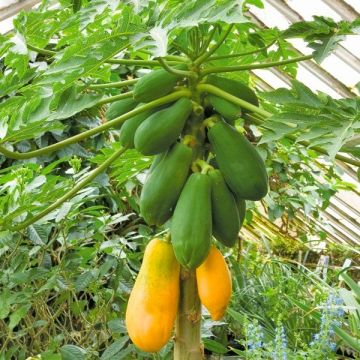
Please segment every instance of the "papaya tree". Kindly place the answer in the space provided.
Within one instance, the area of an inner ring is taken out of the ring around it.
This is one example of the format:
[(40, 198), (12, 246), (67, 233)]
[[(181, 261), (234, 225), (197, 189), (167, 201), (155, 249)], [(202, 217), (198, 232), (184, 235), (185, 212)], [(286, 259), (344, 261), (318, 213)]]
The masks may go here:
[[(17, 15), (13, 33), (1, 36), (0, 138), (4, 182), (13, 181), (3, 190), (0, 226), (4, 232), (39, 238), (48, 231), (58, 232), (56, 225), (77, 205), (69, 201), (82, 193), (112, 167), (122, 182), (138, 173), (147, 172), (137, 208), (145, 223), (163, 234), (162, 240), (153, 239), (146, 248), (143, 265), (129, 301), (126, 322), (131, 339), (142, 351), (157, 352), (170, 340), (175, 322), (174, 359), (202, 359), (204, 355), (200, 337), (201, 303), (208, 309), (213, 319), (218, 321), (224, 314), (232, 291), (226, 263), (214, 244), (231, 248), (237, 244), (239, 232), (246, 215), (246, 207), (255, 212), (257, 202), (268, 208), (280, 201), (270, 183), (275, 177), (275, 155), (286, 147), (294, 149), (307, 162), (323, 161), (330, 173), (335, 159), (359, 168), (359, 149), (347, 143), (359, 130), (358, 98), (334, 99), (323, 93), (315, 93), (296, 79), (297, 62), (306, 61), (321, 62), (345, 36), (356, 33), (360, 22), (337, 22), (320, 17), (313, 21), (294, 24), (284, 31), (260, 28), (252, 22), (247, 13), (248, 2), (261, 6), (261, 1), (158, 1), (137, 3), (97, 1), (70, 2), (63, 0), (55, 10), (46, 0), (37, 10)], [(261, 93), (251, 70), (275, 67), (292, 79), (292, 88)], [(70, 161), (75, 176), (90, 157), (96, 166), (83, 169), (73, 182), (60, 177), (64, 161)], [(313, 51), (310, 55), (299, 55), (287, 40), (301, 37)], [(31, 181), (26, 184), (16, 182), (16, 174), (25, 174)], [(289, 204), (285, 204), (294, 213), (300, 209)]]

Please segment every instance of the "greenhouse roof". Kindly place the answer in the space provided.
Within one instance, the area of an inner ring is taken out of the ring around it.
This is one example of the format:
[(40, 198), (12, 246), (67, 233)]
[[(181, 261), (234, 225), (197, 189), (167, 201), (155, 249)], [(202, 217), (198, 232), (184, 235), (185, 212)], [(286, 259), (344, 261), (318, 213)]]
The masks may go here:
[[(297, 78), (313, 90), (324, 92), (335, 98), (359, 96), (360, 82), (360, 34), (347, 37), (335, 51), (322, 62), (321, 66), (310, 60), (304, 61), (299, 65)], [(309, 1), (297, 0), (264, 0), (265, 8), (261, 9), (250, 5), (250, 14), (254, 21), (264, 27), (276, 27), (283, 29), (292, 23), (303, 20), (311, 20), (314, 15), (328, 16), (336, 20), (354, 20), (360, 16), (360, 0), (313, 0)], [(360, 189), (356, 174), (356, 169), (343, 163), (337, 162), (343, 171), (343, 180), (354, 184), (354, 191), (340, 191), (332, 198), (330, 206), (324, 211), (322, 223), (314, 219), (323, 230), (327, 232), (329, 241), (349, 245), (360, 245)], [(40, 0), (0, 0), (0, 33), (4, 34), (12, 30), (12, 21), (19, 11), (27, 10), (40, 3)], [(285, 73), (277, 69), (254, 70), (253, 74), (259, 89), (269, 90), (281, 87), (290, 87), (290, 77)], [(273, 235), (280, 232), (279, 228), (264, 218), (258, 220), (256, 229), (248, 227), (243, 235), (258, 239), (270, 233)], [(299, 54), (308, 55), (311, 51), (302, 40), (294, 39), (289, 40)], [(351, 140), (352, 145), (360, 145), (360, 135)], [(299, 218), (300, 225), (304, 220)]]

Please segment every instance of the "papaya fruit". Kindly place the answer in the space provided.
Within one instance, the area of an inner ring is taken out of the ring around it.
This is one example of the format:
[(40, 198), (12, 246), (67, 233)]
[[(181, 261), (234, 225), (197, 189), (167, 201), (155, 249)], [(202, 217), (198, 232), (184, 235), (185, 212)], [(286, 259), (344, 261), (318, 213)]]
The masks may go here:
[(236, 199), (238, 211), (239, 215), (240, 227), (241, 228), (244, 222), (246, 214), (246, 201), (243, 199)]
[(154, 114), (154, 110), (147, 110), (126, 120), (124, 124), (122, 125), (120, 133), (119, 140), (122, 146), (126, 146), (129, 148), (134, 148), (134, 139), (135, 133), (137, 129), (143, 121), (145, 121), (153, 112)]
[[(133, 91), (133, 96), (136, 101), (141, 102), (149, 102), (166, 95), (175, 87), (177, 81), (181, 79), (181, 76), (170, 73), (164, 69), (158, 69), (154, 70), (140, 78), (135, 85)], [(186, 70), (186, 65), (175, 66), (175, 68), (182, 70)]]
[(181, 98), (170, 106), (151, 115), (144, 121), (140, 125), (136, 130), (134, 140), (135, 148), (144, 155), (154, 155), (166, 151), (177, 139), (181, 133), (185, 125), (187, 119), (192, 111), (192, 102), (187, 98)]
[(145, 250), (142, 264), (129, 298), (127, 306), (125, 320), (128, 333), (133, 343), (142, 350), (148, 352), (157, 352), (168, 342), (172, 334), (177, 312), (179, 299), (179, 285), (180, 267), (175, 257), (171, 244), (157, 238), (150, 241)]
[(240, 133), (233, 127), (222, 121), (219, 121), (209, 129), (207, 135), (210, 142), (220, 170), (227, 184), (234, 194), (239, 198), (249, 200), (259, 200), (267, 194), (268, 188), (268, 178), (264, 162), (254, 146)]
[(216, 112), (220, 114), (226, 121), (227, 122), (232, 125), (236, 122), (234, 121), (241, 116), (241, 107), (215, 95), (209, 94), (208, 97), (209, 102)]
[(193, 173), (188, 179), (182, 191), (179, 199), (176, 205), (172, 219), (171, 226), (171, 237), (175, 255), (180, 264), (189, 269), (193, 269), (200, 265), (205, 259), (210, 249), (212, 229), (211, 208), (211, 180), (207, 174)]
[[(222, 90), (231, 94), (241, 99), (246, 101), (255, 106), (259, 106), (259, 102), (257, 97), (255, 93), (251, 88), (239, 81), (218, 76), (214, 75), (208, 75), (206, 82), (217, 87)], [(235, 107), (237, 106), (228, 101), (221, 99), (224, 101), (220, 102), (217, 99), (215, 102), (219, 108), (215, 108), (218, 112), (226, 118), (220, 111), (223, 111), (226, 115), (227, 113), (235, 115)], [(220, 98), (213, 95), (208, 95), (209, 102), (213, 102), (215, 98)], [(243, 112), (244, 113), (249, 112), (247, 109), (239, 107), (240, 113)], [(231, 103), (232, 107), (229, 107)]]
[(212, 219), (213, 235), (217, 240), (226, 246), (233, 247), (236, 242), (240, 228), (240, 221), (237, 203), (233, 195), (229, 189), (220, 171), (220, 170), (215, 169), (207, 172), (211, 179), (211, 195)]
[(131, 98), (125, 98), (127, 99), (122, 99), (112, 103), (108, 108), (106, 112), (105, 111), (105, 116), (107, 120), (111, 120), (116, 118), (134, 109), (138, 104), (138, 102)]
[(171, 216), (187, 178), (192, 160), (192, 149), (181, 143), (175, 143), (169, 150), (160, 160), (154, 169), (150, 173), (143, 187), (140, 198), (140, 213), (149, 225), (163, 225)]
[(230, 272), (225, 260), (220, 251), (215, 246), (211, 246), (209, 253), (205, 260), (196, 270), (196, 275), (199, 298), (202, 303), (210, 313), (212, 319), (216, 321), (222, 318), (230, 301), (232, 290), (232, 285)]
[(148, 175), (150, 175), (156, 167), (165, 156), (168, 153), (166, 152), (162, 153), (161, 153), (154, 156), (153, 160), (149, 169)]

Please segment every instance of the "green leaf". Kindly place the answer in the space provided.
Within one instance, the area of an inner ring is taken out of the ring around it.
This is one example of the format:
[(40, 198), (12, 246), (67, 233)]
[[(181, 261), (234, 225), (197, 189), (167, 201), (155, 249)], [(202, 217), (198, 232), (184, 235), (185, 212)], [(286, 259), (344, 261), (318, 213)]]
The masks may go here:
[(353, 136), (360, 132), (360, 118), (358, 114), (359, 103), (356, 99), (346, 99), (334, 100), (327, 96), (319, 95), (314, 94), (309, 88), (297, 81), (292, 81), (293, 89), (280, 89), (267, 93), (261, 95), (267, 100), (277, 104), (279, 113), (274, 114), (270, 117), (261, 125), (264, 129), (261, 143), (265, 143), (276, 140), (279, 140), (287, 136), (292, 135), (298, 141), (309, 141), (309, 147), (314, 146), (319, 146), (326, 150), (332, 159)]
[(345, 282), (350, 288), (358, 298), (360, 302), (360, 286), (345, 272), (343, 272), (339, 275), (341, 279), (345, 281)]
[(214, 340), (206, 338), (202, 339), (202, 343), (203, 342), (206, 349), (211, 351), (217, 354), (226, 354), (228, 351), (227, 347), (226, 347), (222, 344)]
[(101, 94), (83, 93), (80, 90), (78, 86), (73, 86), (65, 90), (63, 93), (62, 93), (56, 108), (55, 112), (51, 114), (50, 118), (51, 120), (60, 119), (65, 119), (70, 117), (86, 109), (93, 107), (103, 97)]
[(360, 146), (356, 146), (352, 147), (346, 146), (346, 143), (344, 147), (343, 145), (340, 150), (342, 152), (344, 152), (350, 154), (359, 159), (360, 159)]
[(8, 315), (10, 313), (11, 299), (10, 290), (5, 288), (0, 294), (0, 319), (5, 319)]
[(34, 244), (39, 245), (43, 245), (47, 243), (48, 239), (49, 231), (43, 226), (35, 224), (29, 226), (27, 232), (28, 230), (28, 234), (29, 238)]
[(9, 325), (8, 324), (10, 330), (13, 330), (26, 315), (28, 312), (31, 306), (31, 304), (27, 304), (25, 305), (24, 305), (15, 310), (10, 316), (10, 320)]
[(70, 211), (72, 207), (73, 204), (70, 202), (66, 202), (62, 204), (62, 205), (59, 209), (55, 219), (55, 222), (59, 222), (65, 218)]
[(340, 35), (334, 35), (326, 37), (317, 40), (317, 41), (310, 43), (309, 46), (310, 47), (314, 49), (313, 56), (314, 60), (318, 63), (321, 63), (327, 56), (331, 54), (331, 52), (335, 49), (339, 42), (345, 39), (345, 36)]
[(358, 19), (351, 23), (352, 22), (341, 21), (337, 23), (332, 19), (319, 16), (314, 16), (314, 21), (302, 21), (293, 24), (287, 29), (282, 34), (284, 38), (292, 38), (297, 37), (304, 38), (305, 41), (309, 43), (309, 47), (314, 49), (313, 55), (315, 60), (320, 63), (333, 51), (338, 43), (343, 40), (345, 35), (356, 34), (358, 27)]
[(74, 13), (78, 12), (81, 8), (82, 4), (82, 0), (72, 0), (73, 10)]
[(296, 80), (292, 80), (292, 89), (280, 88), (273, 91), (265, 92), (260, 95), (267, 100), (276, 104), (288, 106), (305, 107), (310, 108), (317, 109), (325, 106), (325, 101), (312, 92), (310, 89), (300, 82)]
[(82, 348), (74, 345), (68, 344), (70, 345), (65, 345), (60, 348), (60, 352), (62, 357), (62, 360), (85, 360), (87, 352)]
[[(360, 341), (357, 339), (353, 337), (343, 330), (337, 326), (334, 326), (334, 330), (335, 332), (345, 343), (356, 351), (360, 351)], [(319, 322), (321, 321), (321, 316), (320, 312), (316, 311), (306, 304), (291, 297), (291, 301), (297, 306), (301, 309), (307, 312), (308, 314)]]
[(79, 275), (76, 280), (74, 285), (77, 292), (78, 292), (82, 291), (86, 289), (90, 283), (96, 279), (96, 277), (93, 271), (91, 270), (89, 270)]
[(108, 347), (106, 349), (100, 358), (102, 360), (111, 360), (120, 356), (123, 351), (124, 350), (122, 350), (129, 339), (128, 336), (124, 336), (114, 342)]

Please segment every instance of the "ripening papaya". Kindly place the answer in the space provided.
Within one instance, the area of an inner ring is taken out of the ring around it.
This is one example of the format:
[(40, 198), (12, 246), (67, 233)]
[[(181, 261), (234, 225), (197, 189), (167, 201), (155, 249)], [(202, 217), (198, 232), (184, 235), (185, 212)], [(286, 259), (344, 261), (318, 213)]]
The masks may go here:
[(177, 312), (179, 299), (179, 284), (180, 268), (179, 264), (176, 260), (171, 244), (157, 238), (155, 238), (147, 245), (141, 267), (128, 301), (125, 320), (128, 333), (134, 344), (142, 350), (148, 352), (157, 352), (168, 342), (172, 334)]
[(237, 203), (233, 195), (229, 189), (220, 171), (221, 170), (214, 169), (208, 172), (211, 179), (211, 195), (212, 217), (213, 235), (217, 240), (226, 246), (233, 247), (236, 242), (240, 228), (240, 221)]
[(138, 104), (138, 102), (131, 98), (125, 98), (112, 103), (107, 110), (105, 114), (106, 119), (108, 120), (112, 120), (134, 109)]
[[(222, 90), (231, 94), (241, 99), (246, 101), (255, 106), (259, 106), (259, 102), (257, 97), (255, 93), (251, 88), (239, 81), (218, 76), (214, 75), (208, 75), (206, 82), (217, 87)], [(228, 113), (234, 116), (236, 115), (236, 109), (237, 105), (223, 99), (222, 100), (224, 101), (214, 100), (215, 98), (220, 99), (214, 95), (209, 95), (208, 98), (210, 102), (215, 102), (219, 108), (215, 108), (219, 113), (225, 117), (226, 113)], [(244, 108), (238, 107), (238, 111), (245, 113), (250, 111)], [(220, 111), (224, 112), (223, 115)]]
[(218, 166), (228, 185), (237, 198), (249, 200), (259, 200), (267, 194), (268, 188), (268, 178), (264, 162), (254, 146), (240, 133), (233, 127), (222, 121), (219, 121), (210, 128), (207, 135), (213, 149)]
[(196, 277), (199, 297), (202, 303), (210, 313), (212, 319), (216, 321), (222, 318), (230, 301), (232, 290), (232, 285), (230, 272), (225, 260), (220, 251), (215, 246), (211, 246), (209, 253), (205, 260), (196, 270)]
[(189, 269), (193, 269), (200, 265), (206, 257), (210, 249), (212, 230), (211, 205), (211, 180), (207, 174), (193, 173), (188, 179), (182, 191), (179, 199), (176, 205), (171, 224), (171, 237), (175, 255), (180, 264)]
[[(174, 74), (170, 73), (164, 69), (158, 69), (152, 71), (145, 75), (140, 78), (135, 85), (133, 91), (133, 96), (136, 101), (141, 102), (149, 102), (166, 95), (174, 88), (176, 84), (181, 78), (181, 76)], [(186, 65), (175, 66), (175, 68), (182, 70), (186, 70)]]
[(181, 143), (175, 143), (169, 150), (160, 160), (158, 164), (153, 168), (145, 182), (141, 193), (140, 202), (140, 213), (149, 225), (162, 225), (170, 218), (187, 178), (192, 160), (192, 149)]
[(136, 130), (134, 140), (135, 148), (144, 155), (153, 155), (161, 153), (167, 150), (177, 139), (181, 133), (185, 125), (187, 119), (192, 111), (192, 102), (187, 98), (181, 98), (173, 104), (165, 109), (158, 111), (151, 115), (144, 121), (141, 124)]

